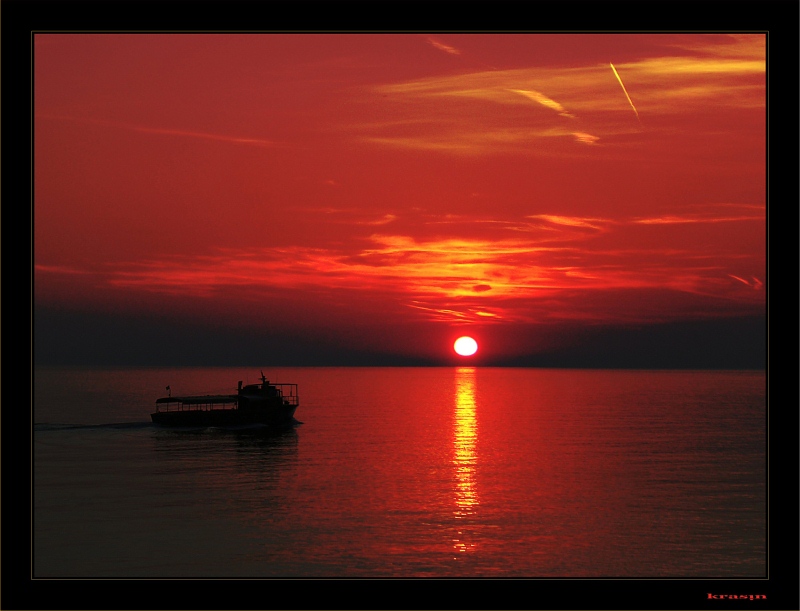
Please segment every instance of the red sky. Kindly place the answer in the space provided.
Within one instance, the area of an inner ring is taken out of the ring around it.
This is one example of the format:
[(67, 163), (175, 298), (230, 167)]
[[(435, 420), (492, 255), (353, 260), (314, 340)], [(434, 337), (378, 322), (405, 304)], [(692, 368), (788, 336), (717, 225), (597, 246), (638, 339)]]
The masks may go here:
[(184, 321), (205, 328), (269, 331), (344, 349), (435, 359), (449, 355), (452, 339), (466, 332), (479, 339), (482, 354), (502, 358), (556, 349), (591, 328), (636, 328), (658, 324), (765, 316), (766, 267), (766, 39), (765, 35), (407, 34), (36, 34), (34, 41), (34, 278), (36, 307), (98, 315)]

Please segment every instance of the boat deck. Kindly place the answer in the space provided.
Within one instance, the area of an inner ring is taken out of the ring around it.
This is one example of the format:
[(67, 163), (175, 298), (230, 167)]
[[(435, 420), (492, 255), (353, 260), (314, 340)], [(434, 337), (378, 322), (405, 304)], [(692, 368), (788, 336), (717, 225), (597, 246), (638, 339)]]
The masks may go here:
[(186, 396), (164, 397), (156, 400), (157, 406), (157, 411), (212, 410), (237, 409), (239, 399), (238, 395), (204, 395), (200, 396)]

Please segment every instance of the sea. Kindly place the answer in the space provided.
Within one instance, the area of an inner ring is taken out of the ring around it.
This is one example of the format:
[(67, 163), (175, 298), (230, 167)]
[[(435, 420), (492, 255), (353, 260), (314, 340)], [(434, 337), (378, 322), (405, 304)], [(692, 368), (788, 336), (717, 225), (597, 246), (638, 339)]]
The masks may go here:
[(300, 399), (295, 424), (282, 432), (261, 428), (165, 428), (150, 422), (156, 398), (170, 394), (234, 394), (238, 382), (259, 382), (259, 368), (94, 368), (36, 367), (33, 381), (31, 570), (34, 579), (95, 578), (283, 579), (458, 578), (702, 578), (763, 579), (767, 572), (766, 375), (764, 371), (590, 370), (467, 367), (395, 368), (308, 367), (263, 369), (271, 383), (297, 383)]

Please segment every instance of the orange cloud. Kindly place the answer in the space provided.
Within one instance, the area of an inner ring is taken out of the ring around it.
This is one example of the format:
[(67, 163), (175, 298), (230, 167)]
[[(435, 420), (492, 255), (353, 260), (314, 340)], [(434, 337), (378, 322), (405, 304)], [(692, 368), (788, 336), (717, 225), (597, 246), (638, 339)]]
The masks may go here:
[[(346, 252), (332, 248), (295, 247), (223, 251), (213, 256), (181, 257), (129, 266), (110, 273), (108, 284), (119, 289), (210, 297), (225, 294), (230, 288), (240, 287), (255, 295), (264, 290), (285, 289), (300, 291), (313, 287), (360, 292), (378, 292), (438, 320), (453, 319), (529, 320), (531, 305), (545, 298), (557, 301), (571, 292), (603, 294), (613, 290), (665, 290), (745, 302), (751, 300), (720, 279), (729, 276), (752, 288), (756, 286), (729, 272), (723, 274), (725, 261), (705, 261), (693, 251), (654, 247), (647, 250), (625, 249), (612, 250), (594, 245), (597, 236), (609, 231), (624, 231), (625, 223), (615, 224), (599, 219), (532, 214), (531, 218), (548, 222), (547, 241), (563, 240), (559, 246), (543, 246), (535, 233), (524, 239), (415, 238), (409, 235), (375, 234), (367, 237), (359, 251)], [(592, 229), (591, 233), (575, 233), (573, 229)]]
[[(701, 211), (647, 218), (634, 218), (631, 223), (646, 225), (666, 225), (708, 223), (722, 223), (756, 221), (765, 221), (765, 208), (761, 206), (739, 205), (724, 205), (722, 206), (710, 206)], [(739, 214), (731, 214), (730, 211), (737, 211)], [(724, 215), (719, 211), (725, 211)]]
[(530, 218), (544, 220), (552, 224), (569, 226), (574, 227), (585, 227), (593, 229), (602, 229), (602, 226), (610, 223), (612, 221), (595, 218), (588, 218), (570, 217), (559, 215), (537, 214), (539, 215), (530, 215), (526, 218)]
[(574, 118), (574, 116), (565, 109), (561, 104), (534, 90), (528, 90), (510, 89), (509, 91), (519, 94), (540, 104), (556, 111), (560, 115), (567, 118)]
[(576, 141), (581, 142), (588, 144), (595, 144), (600, 138), (584, 132), (573, 132), (573, 136), (575, 137)]
[[(553, 155), (552, 138), (568, 136), (571, 144), (592, 144), (601, 139), (608, 142), (615, 136), (633, 134), (640, 140), (668, 129), (664, 124), (679, 114), (684, 118), (713, 109), (765, 109), (765, 38), (761, 35), (718, 38), (725, 43), (694, 43), (691, 56), (676, 45), (675, 55), (646, 58), (612, 65), (608, 63), (568, 67), (537, 67), (501, 70), (480, 70), (382, 85), (375, 89), (385, 102), (381, 109), (381, 121), (345, 127), (360, 132), (363, 140), (374, 144), (455, 154), (491, 154), (515, 151)], [(524, 112), (521, 97), (553, 110), (553, 114)], [(650, 135), (644, 135), (639, 124), (630, 120), (631, 109), (638, 115), (646, 112)], [(713, 128), (704, 121), (692, 121), (694, 135), (700, 135)], [(588, 153), (569, 149), (565, 147), (562, 154), (582, 155)], [(571, 118), (570, 125), (580, 120), (580, 130), (569, 126), (562, 118)], [(635, 91), (635, 107), (629, 92)]]
[(449, 45), (447, 45), (431, 37), (427, 37), (427, 42), (437, 49), (453, 55), (460, 55), (461, 53), (459, 50)]

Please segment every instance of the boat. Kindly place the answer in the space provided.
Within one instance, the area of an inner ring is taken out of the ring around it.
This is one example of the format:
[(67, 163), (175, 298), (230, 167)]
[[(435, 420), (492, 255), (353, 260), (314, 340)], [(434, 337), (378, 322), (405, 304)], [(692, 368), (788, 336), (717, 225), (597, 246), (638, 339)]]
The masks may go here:
[(271, 383), (261, 371), (261, 383), (244, 385), (239, 380), (236, 394), (171, 396), (170, 387), (166, 386), (169, 396), (156, 399), (156, 411), (151, 414), (152, 422), (161, 425), (187, 427), (224, 427), (253, 425), (286, 426), (295, 423), (294, 414), (300, 402), (296, 383)]

